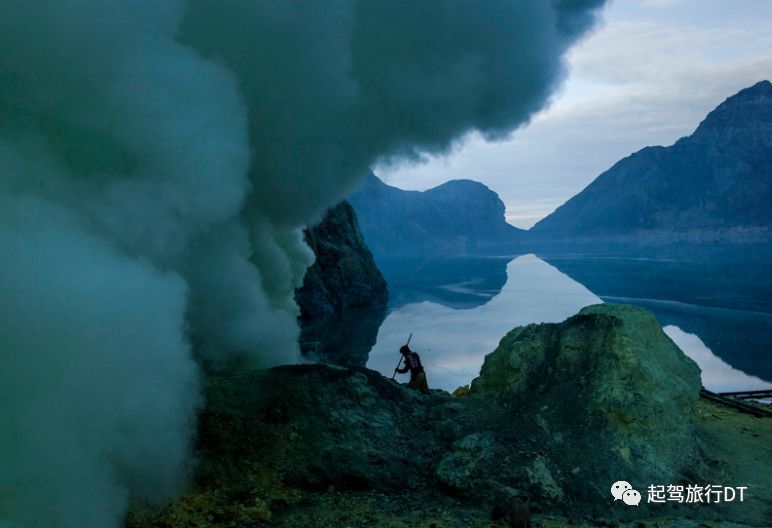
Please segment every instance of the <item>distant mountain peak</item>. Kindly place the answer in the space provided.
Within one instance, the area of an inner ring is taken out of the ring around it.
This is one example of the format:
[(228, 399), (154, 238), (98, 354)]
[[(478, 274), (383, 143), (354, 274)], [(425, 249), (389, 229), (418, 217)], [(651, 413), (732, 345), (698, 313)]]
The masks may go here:
[(713, 135), (719, 130), (737, 127), (752, 127), (759, 123), (765, 123), (768, 127), (772, 119), (772, 82), (764, 80), (742, 90), (728, 98), (707, 115), (695, 132), (696, 139), (700, 139), (702, 135), (706, 133)]
[(361, 188), (349, 198), (357, 212), (362, 229), (368, 244), (376, 257), (386, 258), (406, 254), (470, 254), (491, 251), (515, 244), (523, 232), (506, 222), (504, 204), (495, 192), (480, 182), (467, 179), (452, 180), (425, 191), (406, 191), (386, 184), (370, 173)]
[(748, 104), (759, 99), (772, 99), (772, 83), (767, 80), (763, 80), (751, 86), (743, 89), (729, 97), (712, 111), (708, 115), (721, 111), (729, 107)]
[(478, 181), (473, 180), (469, 179), (454, 179), (443, 183), (434, 188), (449, 187), (478, 188), (482, 188), (490, 190), (486, 185)]
[(480, 182), (468, 179), (454, 179), (443, 183), (424, 192), (438, 194), (450, 194), (463, 193), (467, 194), (472, 193), (477, 196), (484, 196), (490, 200), (500, 202), (503, 208), (503, 205), (497, 193), (484, 184)]
[(743, 89), (734, 97), (743, 96), (764, 95), (768, 96), (772, 96), (772, 83), (768, 80), (763, 80), (750, 87)]
[(764, 80), (742, 90), (728, 98), (709, 113), (691, 136), (682, 138), (671, 147), (648, 147), (618, 162), (583, 190), (533, 227), (532, 232), (587, 234), (630, 233), (638, 231), (673, 231), (700, 230), (707, 235), (723, 230), (737, 228), (769, 229), (772, 225), (772, 209), (768, 206), (772, 199), (772, 83)]

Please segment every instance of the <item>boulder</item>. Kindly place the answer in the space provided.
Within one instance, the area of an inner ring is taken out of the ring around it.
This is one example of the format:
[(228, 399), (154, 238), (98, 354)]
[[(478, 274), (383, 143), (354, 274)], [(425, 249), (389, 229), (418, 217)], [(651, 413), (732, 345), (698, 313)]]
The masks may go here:
[(546, 436), (551, 459), (564, 468), (580, 468), (576, 473), (602, 475), (619, 474), (621, 478), (677, 479), (696, 456), (693, 416), (701, 386), (699, 368), (665, 335), (656, 319), (648, 311), (632, 306), (604, 304), (586, 308), (560, 324), (536, 324), (515, 328), (504, 337), (495, 351), (487, 356), (479, 377), (472, 382), (471, 395), (494, 401), (516, 413), (529, 413)]

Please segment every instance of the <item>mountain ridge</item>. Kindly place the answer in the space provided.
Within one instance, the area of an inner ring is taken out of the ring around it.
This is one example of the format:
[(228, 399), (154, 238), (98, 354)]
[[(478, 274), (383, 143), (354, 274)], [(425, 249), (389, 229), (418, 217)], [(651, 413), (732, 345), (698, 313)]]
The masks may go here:
[(456, 255), (484, 253), (494, 248), (516, 244), (526, 232), (506, 223), (504, 204), (496, 193), (483, 184), (470, 179), (452, 180), (425, 191), (407, 191), (388, 185), (371, 172), (361, 187), (348, 198), (357, 212), (361, 229), (370, 248), (377, 259), (429, 253), (435, 254)]
[(617, 162), (580, 192), (532, 227), (530, 233), (538, 235), (595, 235), (628, 233), (636, 231), (659, 230), (685, 231), (690, 229), (721, 230), (748, 227), (769, 227), (772, 223), (772, 211), (768, 205), (772, 197), (772, 83), (765, 80), (742, 90), (727, 99), (708, 114), (691, 135), (679, 139), (671, 146), (652, 146), (646, 147)]

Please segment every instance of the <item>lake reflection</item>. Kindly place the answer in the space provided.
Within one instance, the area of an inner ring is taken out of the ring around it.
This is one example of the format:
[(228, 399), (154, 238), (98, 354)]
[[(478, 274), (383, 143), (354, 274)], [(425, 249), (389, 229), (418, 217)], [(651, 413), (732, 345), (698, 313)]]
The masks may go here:
[[(738, 327), (772, 328), (772, 314), (739, 309), (740, 303), (729, 308), (681, 303), (676, 307), (669, 301), (660, 302), (651, 299), (653, 290), (648, 289), (646, 298), (624, 295), (612, 299), (608, 287), (601, 288), (606, 295), (599, 297), (581, 283), (552, 265), (533, 255), (524, 255), (509, 261), (499, 258), (473, 258), (428, 262), (403, 268), (385, 265), (393, 302), (389, 314), (380, 326), (375, 344), (370, 351), (367, 366), (390, 377), (399, 359), (398, 350), (412, 332), (411, 348), (420, 353), (432, 387), (451, 391), (470, 382), (478, 374), (485, 355), (494, 350), (501, 338), (514, 327), (532, 323), (563, 321), (585, 306), (606, 301), (637, 304), (653, 311), (665, 328), (666, 333), (703, 369), (703, 384), (711, 390), (720, 391), (772, 388), (772, 384), (762, 379), (769, 368), (768, 355), (759, 351), (768, 349), (772, 334), (731, 336)], [(754, 339), (755, 349), (735, 350), (727, 361), (727, 352), (719, 359), (706, 344), (707, 339), (732, 348), (732, 343), (746, 343)], [(613, 273), (611, 279), (625, 283), (625, 279), (638, 283), (631, 287), (641, 288), (641, 273), (621, 278), (619, 273)], [(641, 270), (640, 260), (632, 260), (636, 272)], [(738, 364), (754, 367), (750, 369), (738, 368)], [(702, 293), (690, 290), (697, 298)], [(599, 274), (594, 273), (596, 287)], [(709, 338), (703, 339), (700, 330)], [(397, 378), (405, 381), (407, 375)]]
[(677, 327), (686, 333), (696, 335), (710, 352), (732, 368), (772, 382), (772, 279), (768, 270), (772, 255), (769, 246), (755, 247), (689, 247), (660, 249), (657, 255), (650, 250), (644, 255), (637, 254), (608, 256), (588, 255), (562, 255), (541, 257), (572, 279), (584, 285), (605, 302), (633, 304), (651, 311), (663, 326)]
[[(559, 322), (574, 314), (585, 306), (603, 302), (586, 288), (533, 255), (519, 256), (507, 264), (503, 261), (498, 265), (506, 267), (507, 279), (501, 290), (486, 303), (469, 309), (455, 309), (436, 302), (426, 301), (403, 305), (391, 311), (381, 326), (376, 343), (370, 353), (367, 367), (391, 376), (399, 358), (398, 349), (413, 332), (411, 347), (421, 355), (431, 387), (451, 390), (470, 382), (479, 372), (484, 356), (495, 349), (500, 339), (514, 327), (536, 322)], [(465, 281), (466, 294), (472, 296), (475, 282)], [(451, 292), (456, 293), (458, 288), (451, 288)]]
[(668, 325), (664, 327), (665, 333), (690, 357), (699, 365), (702, 371), (702, 382), (705, 387), (715, 392), (727, 392), (741, 390), (759, 390), (772, 388), (772, 384), (754, 376), (749, 375), (729, 365), (714, 354), (703, 342), (698, 336), (685, 332), (677, 326)]

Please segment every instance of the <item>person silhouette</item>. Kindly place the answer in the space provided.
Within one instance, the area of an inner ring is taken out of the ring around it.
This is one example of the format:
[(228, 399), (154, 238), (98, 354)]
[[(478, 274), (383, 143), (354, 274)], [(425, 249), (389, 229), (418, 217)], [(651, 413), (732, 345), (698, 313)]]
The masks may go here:
[(406, 344), (400, 348), (400, 352), (403, 356), (405, 366), (401, 368), (395, 368), (395, 372), (402, 374), (410, 372), (410, 380), (408, 384), (409, 388), (417, 390), (424, 394), (429, 394), (429, 390), (427, 378), (419, 356), (416, 352), (412, 351)]

